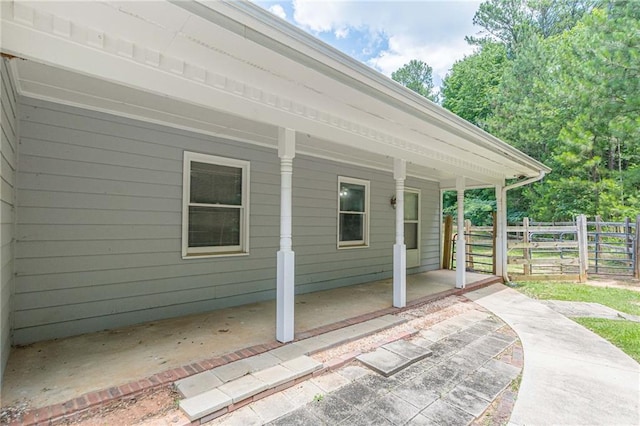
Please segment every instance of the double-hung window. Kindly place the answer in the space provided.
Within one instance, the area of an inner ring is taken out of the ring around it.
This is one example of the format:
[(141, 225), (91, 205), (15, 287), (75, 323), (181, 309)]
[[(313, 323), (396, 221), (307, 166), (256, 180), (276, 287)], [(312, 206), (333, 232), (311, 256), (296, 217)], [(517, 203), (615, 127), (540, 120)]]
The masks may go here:
[(182, 252), (183, 257), (243, 254), (248, 252), (249, 206), (249, 162), (245, 161), (188, 152), (184, 152), (183, 176), (183, 212), (182, 229), (183, 233)]
[(342, 248), (351, 247), (364, 247), (368, 246), (369, 227), (369, 181), (344, 177), (339, 177), (338, 182), (338, 247)]

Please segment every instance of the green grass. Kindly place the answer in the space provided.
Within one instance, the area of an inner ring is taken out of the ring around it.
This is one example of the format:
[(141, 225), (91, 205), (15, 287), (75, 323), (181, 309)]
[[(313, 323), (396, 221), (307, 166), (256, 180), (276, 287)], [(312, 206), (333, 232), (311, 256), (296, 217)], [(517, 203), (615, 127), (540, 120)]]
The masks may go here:
[(538, 299), (549, 299), (569, 301), (574, 301), (595, 302), (629, 314), (640, 315), (640, 293), (630, 290), (614, 288), (595, 287), (581, 284), (562, 282), (522, 281), (524, 282), (517, 282), (515, 288), (530, 297)]
[[(640, 292), (629, 290), (614, 288), (595, 287), (582, 284), (559, 282), (526, 281), (528, 282), (519, 282), (515, 285), (516, 289), (530, 297), (538, 299), (547, 299), (571, 301), (595, 302), (629, 314), (640, 315)], [(595, 318), (572, 318), (573, 320), (594, 332), (615, 345), (640, 363), (640, 323), (623, 320), (614, 320)]]
[(598, 318), (573, 318), (575, 321), (594, 332), (615, 345), (637, 361), (640, 362), (640, 323), (630, 321), (602, 319)]

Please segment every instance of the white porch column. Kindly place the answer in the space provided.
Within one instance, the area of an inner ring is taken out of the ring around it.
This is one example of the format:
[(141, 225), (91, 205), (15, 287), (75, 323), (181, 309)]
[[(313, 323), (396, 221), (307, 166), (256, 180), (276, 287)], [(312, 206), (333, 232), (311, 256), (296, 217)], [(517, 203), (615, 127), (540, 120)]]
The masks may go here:
[(280, 224), (280, 249), (277, 253), (277, 274), (276, 339), (281, 342), (291, 342), (294, 338), (295, 268), (295, 255), (292, 249), (292, 185), (293, 159), (295, 155), (295, 131), (291, 129), (279, 128), (278, 141), (278, 153), (281, 164), (281, 201)]
[(496, 275), (503, 277), (506, 270), (506, 265), (504, 260), (506, 259), (506, 250), (503, 244), (506, 234), (506, 210), (503, 198), (503, 185), (497, 185), (495, 189), (496, 205), (496, 245), (495, 243), (496, 250), (495, 257), (496, 271)]
[(466, 265), (465, 261), (466, 257), (466, 245), (464, 233), (464, 201), (465, 179), (464, 175), (456, 178), (457, 200), (457, 230), (456, 253), (456, 288), (464, 288), (466, 285), (466, 279), (465, 275)]
[(406, 161), (401, 159), (394, 159), (394, 170), (396, 206), (396, 239), (393, 250), (393, 307), (406, 307), (406, 246), (404, 240), (404, 183), (406, 176)]

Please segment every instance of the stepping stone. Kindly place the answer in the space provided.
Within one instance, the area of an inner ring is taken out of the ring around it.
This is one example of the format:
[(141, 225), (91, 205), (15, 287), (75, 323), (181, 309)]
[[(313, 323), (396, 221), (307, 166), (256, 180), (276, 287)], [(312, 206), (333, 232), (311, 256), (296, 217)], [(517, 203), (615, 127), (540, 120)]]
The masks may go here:
[(431, 350), (427, 349), (423, 347), (412, 343), (405, 340), (400, 340), (393, 342), (381, 346), (385, 349), (395, 353), (408, 359), (413, 363), (418, 361), (432, 354)]
[(179, 393), (185, 398), (189, 398), (215, 388), (223, 384), (223, 382), (211, 371), (206, 371), (183, 379), (176, 382), (176, 387)]
[(269, 368), (279, 364), (281, 360), (267, 352), (261, 354), (247, 358), (243, 360), (249, 367), (249, 372), (254, 372)]
[(228, 364), (217, 367), (211, 370), (222, 382), (228, 382), (243, 376), (250, 372), (250, 365), (243, 360), (239, 360)]
[(287, 361), (307, 354), (306, 348), (293, 344), (287, 344), (271, 351), (269, 353), (274, 356), (278, 358), (282, 361)]
[(197, 420), (214, 412), (226, 407), (232, 403), (232, 400), (229, 396), (218, 389), (213, 389), (208, 391), (187, 399), (180, 401), (180, 407), (185, 413), (191, 421)]
[(267, 389), (267, 384), (252, 375), (248, 375), (224, 384), (217, 389), (229, 396), (234, 404), (236, 403), (261, 392)]
[(280, 385), (289, 381), (295, 380), (296, 376), (296, 373), (280, 365), (277, 365), (251, 374), (255, 377), (261, 381), (267, 384), (267, 388), (274, 388)]
[(301, 356), (284, 362), (279, 365), (290, 370), (294, 373), (295, 377), (296, 378), (304, 376), (322, 368), (323, 364), (309, 357), (305, 356)]
[(389, 377), (402, 369), (411, 363), (410, 359), (390, 351), (381, 347), (373, 351), (361, 355), (356, 358), (370, 368), (386, 377)]
[(461, 384), (459, 384), (450, 391), (445, 397), (445, 401), (468, 413), (473, 415), (474, 417), (478, 417), (486, 410), (490, 403), (490, 402), (481, 397), (473, 390)]
[(440, 399), (435, 402), (420, 413), (429, 420), (425, 424), (431, 425), (433, 424), (454, 425), (469, 425), (475, 418), (474, 416)]

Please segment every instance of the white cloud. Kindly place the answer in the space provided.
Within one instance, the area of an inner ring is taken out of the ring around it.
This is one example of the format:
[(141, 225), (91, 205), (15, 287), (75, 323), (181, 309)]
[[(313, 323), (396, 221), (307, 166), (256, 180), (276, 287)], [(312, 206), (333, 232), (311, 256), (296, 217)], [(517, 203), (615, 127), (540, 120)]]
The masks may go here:
[(368, 61), (368, 65), (378, 70), (384, 74), (390, 76), (392, 72), (398, 69), (413, 59), (423, 60), (433, 68), (434, 83), (439, 84), (451, 67), (454, 62), (473, 52), (474, 47), (467, 44), (463, 39), (449, 42), (450, 43), (433, 43), (420, 45), (416, 45), (406, 40), (401, 36), (392, 36), (389, 40), (389, 49), (380, 52), (377, 56), (372, 58)]
[(287, 19), (287, 16), (285, 11), (283, 7), (279, 4), (274, 4), (269, 7), (268, 10), (275, 15), (285, 20)]
[[(406, 1), (340, 1), (292, 0), (294, 22), (301, 27), (313, 33), (331, 33), (338, 39), (352, 36), (355, 31), (369, 37), (372, 41), (382, 37), (388, 41), (388, 46), (380, 51), (370, 52), (375, 56), (366, 60), (369, 65), (388, 75), (412, 59), (422, 60), (433, 67), (435, 79), (438, 83), (455, 61), (472, 52), (473, 48), (464, 41), (464, 36), (475, 34), (477, 30), (472, 23), (473, 16), (479, 5), (479, 0), (457, 1), (438, 0)], [(365, 47), (362, 52), (365, 56), (369, 53)]]
[(336, 29), (334, 33), (336, 38), (339, 39), (344, 39), (348, 37), (350, 32), (351, 31), (347, 28), (342, 28), (340, 29)]

